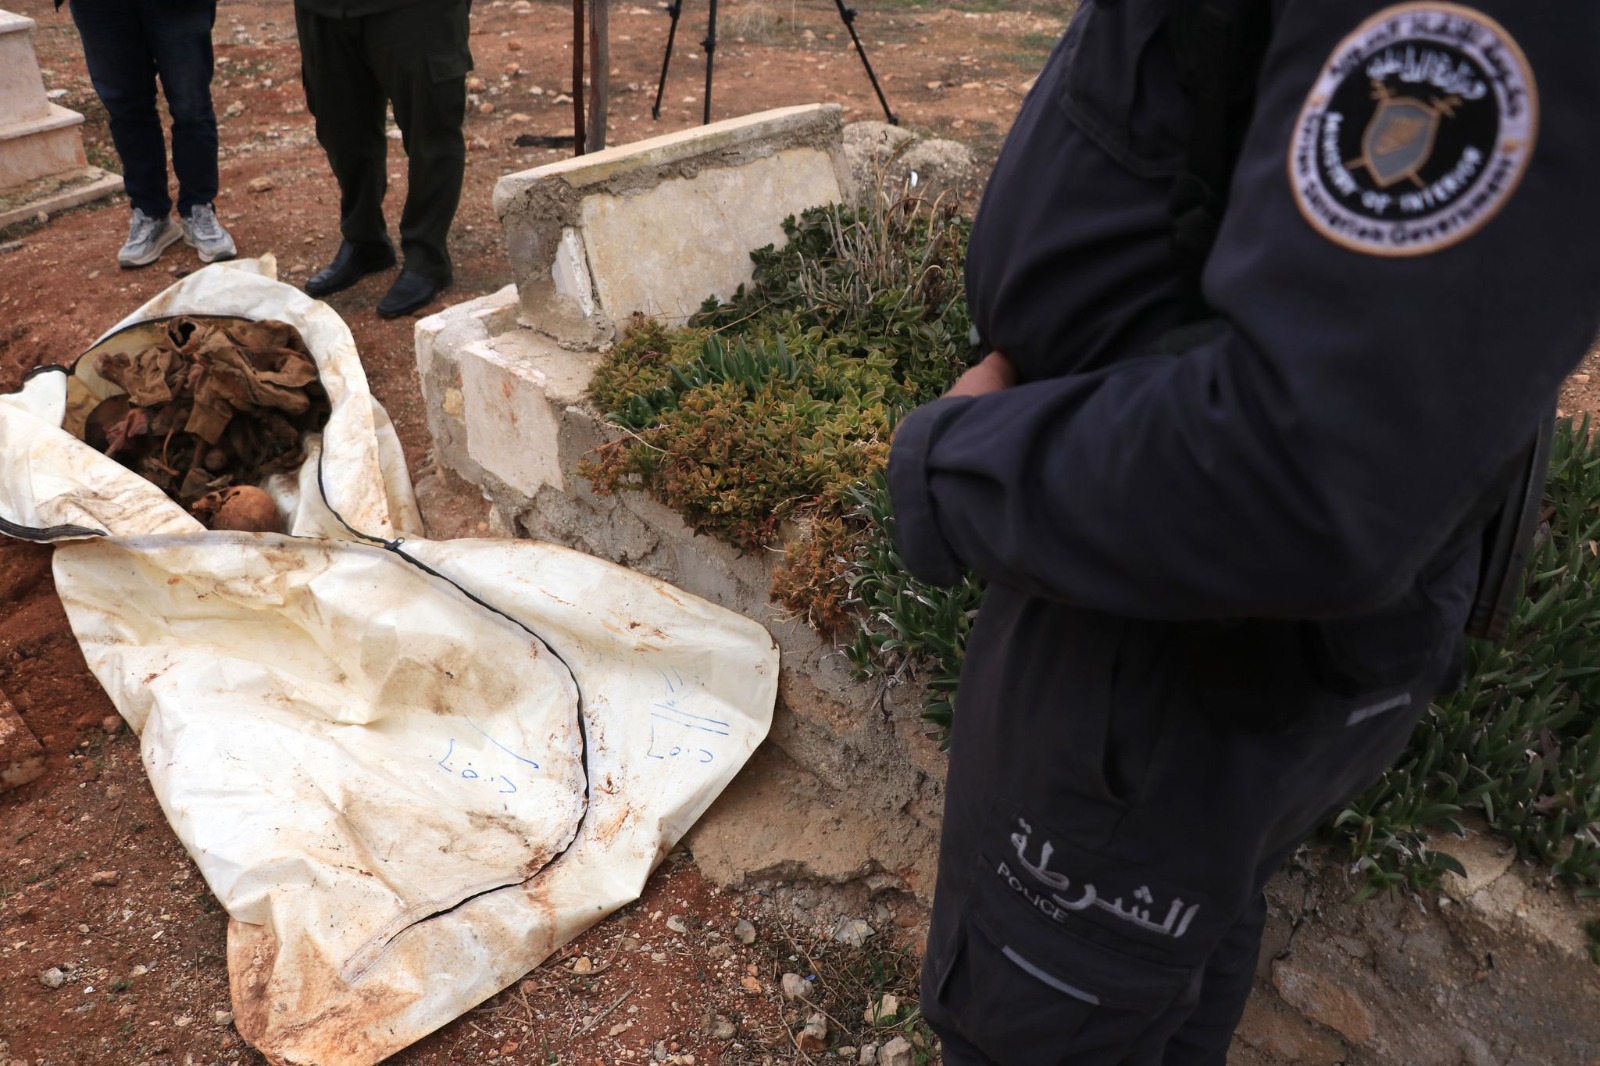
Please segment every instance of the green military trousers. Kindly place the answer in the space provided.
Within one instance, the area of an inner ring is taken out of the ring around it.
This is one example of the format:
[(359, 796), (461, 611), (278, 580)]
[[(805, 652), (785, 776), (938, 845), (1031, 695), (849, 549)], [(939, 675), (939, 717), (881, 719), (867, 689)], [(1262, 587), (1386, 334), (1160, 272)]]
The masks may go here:
[(337, 15), (318, 13), (297, 2), (295, 9), (307, 103), (340, 190), (340, 227), (345, 240), (363, 247), (388, 243), (382, 206), (387, 184), (385, 105), (391, 102), (408, 160), (408, 187), (399, 227), (403, 259), (407, 268), (432, 279), (447, 279), (452, 273), (446, 238), (460, 199), (465, 161), (464, 120), (467, 72), (473, 67), (469, 44), (469, 0), (417, 0), (365, 14)]

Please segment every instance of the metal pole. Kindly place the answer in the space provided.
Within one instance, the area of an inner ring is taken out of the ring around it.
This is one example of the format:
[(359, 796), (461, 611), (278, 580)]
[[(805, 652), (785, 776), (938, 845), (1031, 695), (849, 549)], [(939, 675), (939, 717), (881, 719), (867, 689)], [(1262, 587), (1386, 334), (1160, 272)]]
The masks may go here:
[(709, 0), (709, 10), (708, 33), (702, 44), (706, 53), (706, 72), (703, 123), (708, 125), (711, 120), (713, 65), (716, 40), (717, 0)]
[(843, 0), (835, 0), (841, 18), (848, 31), (869, 78), (870, 82), (891, 125), (898, 125), (898, 118), (892, 112), (869, 61), (863, 45), (854, 26), (856, 11), (845, 6)]
[(673, 0), (666, 10), (671, 20), (655, 102), (652, 108), (652, 118), (659, 121), (662, 97), (664, 92), (673, 44), (682, 8), (682, 0)]
[(584, 52), (584, 0), (573, 0), (573, 41), (572, 96), (574, 108), (574, 156), (585, 154), (584, 92), (583, 87)]
[(592, 152), (604, 149), (606, 145), (609, 93), (609, 43), (608, 16), (609, 0), (592, 0), (590, 27), (590, 104), (587, 131), (586, 150)]

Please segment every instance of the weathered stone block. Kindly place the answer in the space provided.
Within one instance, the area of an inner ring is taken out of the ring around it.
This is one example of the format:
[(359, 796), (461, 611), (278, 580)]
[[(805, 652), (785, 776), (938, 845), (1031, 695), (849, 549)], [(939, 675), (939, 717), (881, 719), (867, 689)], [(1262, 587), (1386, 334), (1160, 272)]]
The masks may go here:
[(810, 207), (846, 200), (852, 183), (842, 155), (842, 129), (838, 105), (779, 108), (565, 160), (500, 179), (494, 197), (517, 283), (523, 322), (564, 342), (591, 346), (605, 343), (634, 313), (681, 322), (710, 295), (728, 296), (751, 276), (750, 250), (784, 240), (781, 221)]
[(78, 127), (85, 117), (48, 101), (32, 44), (34, 20), (0, 10), (0, 189), (7, 189), (53, 175), (85, 168), (86, 160)]

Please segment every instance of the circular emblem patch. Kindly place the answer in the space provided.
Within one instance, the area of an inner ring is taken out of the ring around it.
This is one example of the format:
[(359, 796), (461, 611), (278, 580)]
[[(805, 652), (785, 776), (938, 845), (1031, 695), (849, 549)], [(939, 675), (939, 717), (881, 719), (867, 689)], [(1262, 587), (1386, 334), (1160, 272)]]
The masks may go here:
[(1302, 112), (1291, 147), (1290, 178), (1301, 211), (1314, 228), (1333, 241), (1359, 252), (1387, 256), (1414, 256), (1434, 252), (1461, 241), (1485, 225), (1509, 199), (1526, 170), (1538, 131), (1538, 100), (1534, 78), (1519, 47), (1500, 25), (1475, 11), (1448, 3), (1410, 3), (1389, 8), (1366, 22), (1340, 44), (1322, 72)]

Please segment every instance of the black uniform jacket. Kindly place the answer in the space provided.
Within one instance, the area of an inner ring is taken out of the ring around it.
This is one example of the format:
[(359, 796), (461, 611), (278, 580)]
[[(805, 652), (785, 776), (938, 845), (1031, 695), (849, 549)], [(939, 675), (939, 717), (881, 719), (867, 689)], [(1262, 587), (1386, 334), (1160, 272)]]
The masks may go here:
[(1189, 133), (1188, 107), (1164, 30), (1171, 0), (1086, 1), (1024, 104), (978, 211), (967, 267), (969, 305), (985, 342), (1017, 362), (1023, 384), (982, 398), (944, 398), (911, 414), (897, 430), (889, 466), (899, 550), (914, 575), (947, 584), (968, 566), (1016, 601), (1034, 599), (1141, 621), (1227, 623), (1238, 632), (1312, 635), (1326, 683), (1355, 690), (1405, 681), (1455, 649), (1477, 573), (1477, 539), (1464, 534), (1494, 481), (1551, 411), (1559, 385), (1595, 339), (1600, 310), (1600, 140), (1593, 133), (1600, 92), (1600, 5), (1494, 0), (1473, 5), (1272, 0), (1272, 34), (1220, 237), (1207, 265), (1203, 289), (1219, 320), (1177, 336), (1167, 197)]

